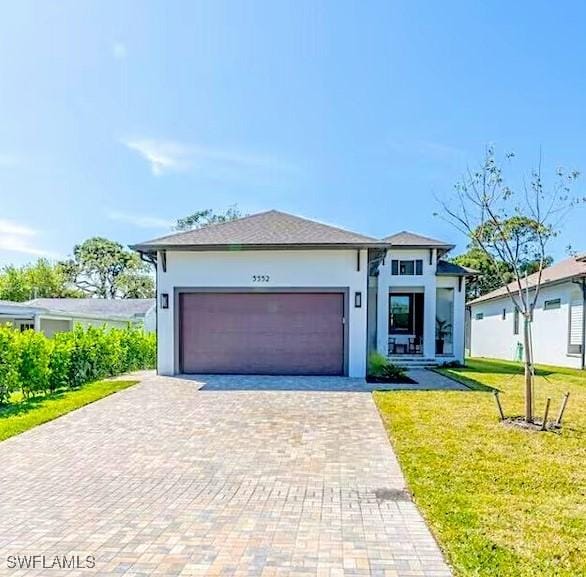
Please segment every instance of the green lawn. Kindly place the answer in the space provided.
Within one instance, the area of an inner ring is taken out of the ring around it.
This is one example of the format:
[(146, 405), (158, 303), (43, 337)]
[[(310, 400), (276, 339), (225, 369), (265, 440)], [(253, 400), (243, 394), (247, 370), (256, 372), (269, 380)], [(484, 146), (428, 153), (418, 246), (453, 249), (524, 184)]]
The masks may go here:
[(376, 392), (374, 396), (415, 499), (457, 574), (463, 576), (525, 577), (586, 575), (586, 372), (552, 367), (540, 367), (536, 381), (536, 412), (541, 415), (547, 396), (552, 398), (552, 414), (556, 417), (563, 392), (571, 391), (562, 432), (534, 433), (506, 427), (498, 421), (494, 398), (487, 386), (502, 390), (501, 399), (507, 416), (523, 414), (523, 380), (521, 367), (515, 363), (475, 359), (468, 361), (466, 368), (441, 370), (478, 389), (470, 392)]
[(133, 385), (139, 381), (120, 381), (111, 380), (107, 381), (99, 381), (88, 384), (77, 390), (69, 391), (62, 391), (43, 397), (37, 397), (26, 400), (22, 399), (9, 405), (0, 407), (0, 441), (21, 433), (36, 426), (51, 420), (104, 397)]

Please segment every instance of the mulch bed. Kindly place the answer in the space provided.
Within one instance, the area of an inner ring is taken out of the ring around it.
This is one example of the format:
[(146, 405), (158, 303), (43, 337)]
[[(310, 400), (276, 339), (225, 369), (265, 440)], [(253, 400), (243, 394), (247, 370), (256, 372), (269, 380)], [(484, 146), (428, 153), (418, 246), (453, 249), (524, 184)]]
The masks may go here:
[(536, 420), (531, 423), (525, 421), (524, 417), (520, 416), (516, 416), (514, 417), (508, 417), (501, 422), (507, 426), (517, 428), (529, 431), (540, 432), (538, 431), (547, 432), (545, 431), (554, 432), (559, 432), (560, 428), (552, 422), (548, 422), (544, 431), (542, 431), (542, 421)]
[(399, 384), (417, 384), (416, 381), (407, 376), (402, 377), (398, 378), (378, 377), (372, 376), (367, 376), (365, 380), (369, 383), (376, 383)]

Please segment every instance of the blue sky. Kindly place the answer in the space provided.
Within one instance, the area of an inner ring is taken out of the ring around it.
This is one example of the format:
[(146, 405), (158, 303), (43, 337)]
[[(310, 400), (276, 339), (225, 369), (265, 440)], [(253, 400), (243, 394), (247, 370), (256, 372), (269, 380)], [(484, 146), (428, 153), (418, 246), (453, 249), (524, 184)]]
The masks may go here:
[[(453, 241), (463, 250), (464, 238), (433, 214), (438, 209), (434, 197), (448, 195), (465, 168), (480, 161), (487, 143), (517, 154), (515, 168), (526, 171), (536, 163), (541, 145), (546, 170), (562, 165), (586, 171), (586, 45), (583, 34), (586, 14), (585, 2), (435, 1), (332, 2), (304, 1), (212, 2), (4, 2), (0, 27), (0, 264), (28, 262), (39, 255), (66, 256), (77, 241), (99, 234), (127, 244), (163, 235), (175, 219), (203, 207), (224, 208), (236, 203), (247, 213), (275, 207), (379, 237), (405, 229)], [(584, 251), (584, 211), (570, 214), (551, 252), (559, 258), (568, 244)], [(585, 190), (586, 174), (578, 186)]]

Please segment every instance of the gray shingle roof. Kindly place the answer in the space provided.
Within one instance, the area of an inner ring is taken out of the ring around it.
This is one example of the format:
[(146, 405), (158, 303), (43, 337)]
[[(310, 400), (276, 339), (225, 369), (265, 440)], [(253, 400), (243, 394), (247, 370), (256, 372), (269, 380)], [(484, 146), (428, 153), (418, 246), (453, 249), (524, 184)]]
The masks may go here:
[(453, 245), (442, 241), (427, 237), (407, 231), (403, 231), (386, 237), (382, 240), (389, 243), (392, 245), (402, 247), (407, 247), (442, 248), (448, 250), (455, 247)]
[(44, 308), (50, 311), (57, 311), (76, 314), (85, 314), (109, 317), (118, 317), (129, 319), (146, 314), (155, 305), (155, 299), (119, 299), (75, 298), (37, 298), (21, 304), (31, 306)]
[(384, 246), (384, 243), (374, 238), (297, 216), (274, 210), (256, 214), (232, 221), (208, 226), (203, 228), (174, 234), (137, 244), (132, 247), (137, 250), (145, 251), (168, 248), (189, 249), (237, 246), (242, 247), (261, 248), (265, 247), (320, 246), (342, 247), (349, 246)]
[(474, 276), (478, 274), (476, 270), (443, 260), (439, 260), (437, 264), (436, 274), (440, 276)]
[[(578, 277), (586, 277), (586, 253), (579, 256), (569, 258), (542, 270), (541, 286)], [(504, 286), (471, 301), (467, 304), (474, 304), (496, 298), (502, 297), (508, 294), (505, 286)], [(538, 273), (527, 276), (527, 283), (530, 289), (536, 285), (538, 278)], [(518, 290), (517, 283), (513, 282), (508, 285), (509, 289), (513, 291)], [(527, 285), (523, 281), (523, 289)]]

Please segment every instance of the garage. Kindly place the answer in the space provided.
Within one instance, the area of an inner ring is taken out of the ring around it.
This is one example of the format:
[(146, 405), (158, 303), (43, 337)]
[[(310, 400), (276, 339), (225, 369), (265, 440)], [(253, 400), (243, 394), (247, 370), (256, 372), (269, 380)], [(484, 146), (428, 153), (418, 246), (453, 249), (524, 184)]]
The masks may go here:
[(178, 341), (179, 364), (181, 372), (207, 374), (341, 375), (346, 374), (345, 357), (345, 292), (304, 289), (295, 291), (216, 292), (192, 290), (178, 293)]

